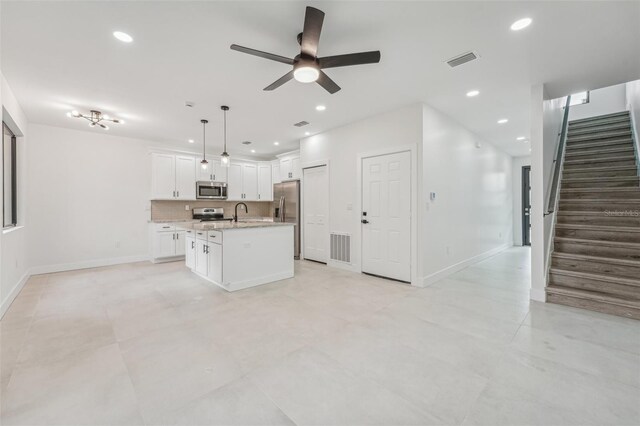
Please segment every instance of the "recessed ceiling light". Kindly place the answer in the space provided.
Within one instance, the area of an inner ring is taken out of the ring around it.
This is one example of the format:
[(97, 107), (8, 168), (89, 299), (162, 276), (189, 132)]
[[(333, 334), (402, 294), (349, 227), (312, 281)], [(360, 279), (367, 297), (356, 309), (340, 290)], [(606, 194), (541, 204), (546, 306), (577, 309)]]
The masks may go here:
[(251, 149), (251, 153), (255, 153), (256, 152), (255, 149)]
[(518, 141), (522, 141), (526, 139), (524, 136), (520, 136), (516, 138)]
[(516, 21), (512, 24), (510, 28), (514, 31), (518, 31), (523, 29), (527, 27), (532, 23), (532, 19), (530, 18), (523, 18)]
[(317, 105), (316, 108), (317, 111), (322, 111), (326, 110), (326, 106), (322, 105)]
[(500, 119), (496, 122), (499, 124), (504, 124), (508, 122), (508, 119), (504, 118), (502, 119)]
[(480, 94), (478, 90), (472, 90), (466, 93), (467, 98), (468, 97), (474, 97)]
[(278, 143), (280, 142), (276, 141), (275, 140), (274, 145), (278, 146), (280, 144)]
[(309, 136), (310, 135), (310, 131), (309, 133), (308, 131), (304, 133), (306, 135), (304, 136)]
[(194, 139), (188, 139), (189, 144), (190, 143), (194, 143), (195, 142)]
[(113, 31), (113, 36), (119, 40), (126, 43), (129, 43), (133, 41), (133, 39), (129, 34), (119, 31), (115, 31), (114, 33)]

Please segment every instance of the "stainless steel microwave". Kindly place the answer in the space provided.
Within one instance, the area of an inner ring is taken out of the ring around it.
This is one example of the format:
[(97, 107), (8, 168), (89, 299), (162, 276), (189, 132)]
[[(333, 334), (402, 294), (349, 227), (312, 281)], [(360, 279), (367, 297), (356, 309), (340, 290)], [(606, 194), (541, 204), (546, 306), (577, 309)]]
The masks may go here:
[(196, 184), (196, 199), (206, 199), (227, 200), (227, 183), (223, 182), (203, 181), (197, 181)]

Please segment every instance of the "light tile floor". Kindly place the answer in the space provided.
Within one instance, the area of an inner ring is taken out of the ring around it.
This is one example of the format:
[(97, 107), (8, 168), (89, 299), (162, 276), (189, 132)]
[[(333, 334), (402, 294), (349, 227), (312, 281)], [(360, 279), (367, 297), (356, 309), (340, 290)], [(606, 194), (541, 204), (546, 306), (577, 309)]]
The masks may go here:
[(640, 322), (559, 306), (529, 303), (529, 250), (515, 247), (424, 289), (331, 268), (310, 262), (297, 262), (295, 278), (231, 294), (206, 283), (187, 271), (180, 262), (158, 265), (139, 263), (32, 277), (1, 322), (1, 424), (6, 425), (136, 424), (237, 425), (287, 424), (358, 425), (460, 424), (467, 425), (531, 424), (558, 425), (640, 425)]

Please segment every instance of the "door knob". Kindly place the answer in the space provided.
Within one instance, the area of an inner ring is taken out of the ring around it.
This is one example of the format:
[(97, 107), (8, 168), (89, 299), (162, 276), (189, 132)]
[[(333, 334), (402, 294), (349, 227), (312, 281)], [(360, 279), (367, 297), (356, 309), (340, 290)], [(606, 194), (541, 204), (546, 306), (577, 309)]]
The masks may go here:
[(364, 219), (360, 221), (362, 222), (360, 223), (367, 224), (370, 222), (368, 220)]

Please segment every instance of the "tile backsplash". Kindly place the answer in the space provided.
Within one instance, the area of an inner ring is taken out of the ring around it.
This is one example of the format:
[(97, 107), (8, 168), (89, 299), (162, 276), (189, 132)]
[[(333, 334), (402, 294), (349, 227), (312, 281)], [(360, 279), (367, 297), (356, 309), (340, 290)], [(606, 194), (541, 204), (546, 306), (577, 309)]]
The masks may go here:
[[(151, 201), (151, 220), (155, 221), (172, 220), (185, 220), (192, 219), (192, 209), (196, 208), (211, 207), (220, 207), (224, 208), (225, 217), (232, 217), (234, 213), (234, 208), (237, 203), (230, 201), (159, 201)], [(239, 209), (239, 217), (247, 216), (248, 217), (267, 217), (271, 216), (271, 202), (249, 202), (245, 202), (248, 208), (248, 213)], [(185, 210), (185, 206), (189, 206), (189, 210)]]

